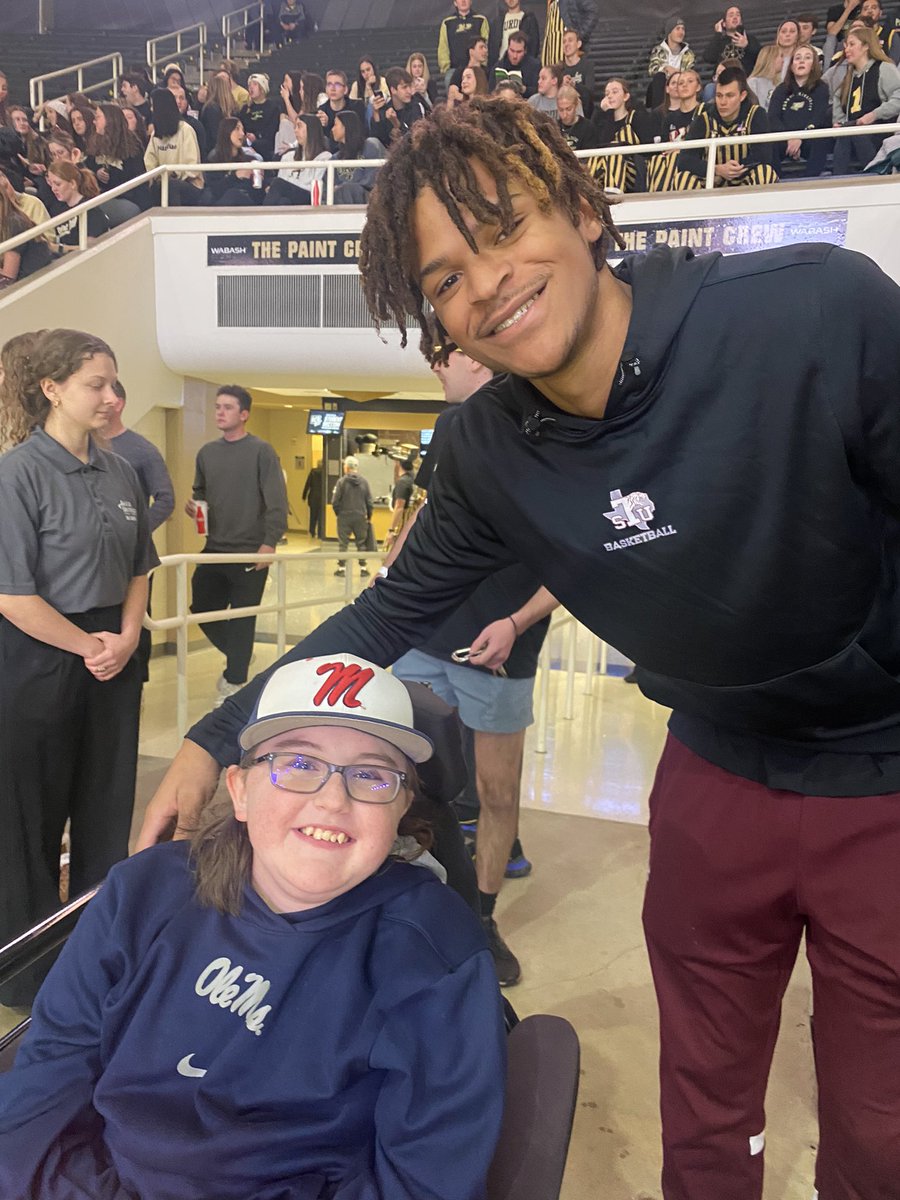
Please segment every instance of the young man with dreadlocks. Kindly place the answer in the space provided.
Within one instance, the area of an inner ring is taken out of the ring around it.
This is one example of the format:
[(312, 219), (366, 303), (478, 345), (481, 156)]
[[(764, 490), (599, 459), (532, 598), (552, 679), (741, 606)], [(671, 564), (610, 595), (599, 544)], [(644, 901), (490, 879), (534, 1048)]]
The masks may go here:
[[(783, 995), (804, 932), (814, 981), (821, 1128), (816, 1183), (822, 1200), (894, 1197), (900, 1172), (900, 1024), (898, 911), (900, 907), (900, 481), (900, 290), (866, 257), (831, 246), (808, 244), (731, 257), (660, 248), (610, 269), (606, 257), (619, 241), (605, 196), (573, 157), (556, 125), (518, 101), (474, 99), (462, 114), (436, 112), (394, 150), (370, 200), (361, 264), (367, 300), (378, 321), (417, 322), (430, 361), (458, 346), (498, 376), (464, 405), (447, 439), (428, 502), (388, 576), (306, 638), (289, 657), (346, 651), (386, 664), (425, 638), (488, 574), (520, 561), (586, 626), (636, 660), (642, 691), (674, 712), (651, 799), (651, 852), (644, 922), (660, 1007), (665, 1200), (758, 1200), (762, 1193), (765, 1091)], [(192, 729), (150, 811), (142, 842), (151, 842), (173, 816), (189, 824), (233, 756), (230, 745), (263, 685), (260, 677)]]

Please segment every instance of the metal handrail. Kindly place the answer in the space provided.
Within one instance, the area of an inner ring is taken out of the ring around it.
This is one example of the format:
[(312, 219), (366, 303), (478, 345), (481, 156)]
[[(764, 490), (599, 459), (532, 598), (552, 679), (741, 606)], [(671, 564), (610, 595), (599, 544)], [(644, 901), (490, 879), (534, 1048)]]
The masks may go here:
[[(189, 54), (199, 49), (199, 72), (201, 86), (204, 82), (205, 62), (204, 58), (207, 38), (207, 28), (205, 23), (201, 22), (148, 40), (146, 44), (146, 58), (153, 82), (157, 82), (157, 69), (160, 63), (172, 55), (176, 57)], [(167, 50), (163, 53), (157, 54), (160, 43), (166, 42), (174, 38), (176, 42), (175, 48)], [(197, 41), (185, 46), (182, 41), (183, 35), (197, 33)]]
[[(79, 249), (87, 247), (86, 213), (108, 200), (122, 195), (157, 178), (161, 181), (160, 206), (168, 207), (168, 182), (171, 174), (205, 174), (213, 172), (232, 172), (239, 169), (279, 170), (290, 169), (290, 165), (282, 160), (263, 162), (254, 160), (248, 163), (210, 163), (164, 164), (69, 210), (64, 216), (52, 219), (0, 243), (0, 255), (50, 230), (73, 215), (79, 215)], [(779, 132), (681, 141), (675, 145), (668, 143), (654, 143), (631, 146), (614, 146), (576, 151), (576, 157), (583, 159), (639, 154), (670, 153), (689, 148), (707, 149), (706, 188), (711, 191), (714, 185), (715, 150), (722, 146), (783, 142), (787, 140), (810, 140), (871, 135), (873, 126), (867, 126)], [(325, 206), (331, 207), (334, 202), (335, 172), (342, 169), (384, 166), (387, 159), (332, 160), (316, 164), (326, 172)], [(877, 125), (877, 132), (887, 134), (900, 132), (900, 122)], [(872, 181), (873, 176), (853, 176), (846, 179)], [(679, 193), (666, 192), (653, 195), (669, 197)]]
[[(99, 885), (82, 894), (4, 946), (0, 950), (0, 985), (4, 985), (13, 977), (42, 958), (70, 935), (81, 912), (99, 891)], [(7, 1038), (0, 1039), (0, 1051), (7, 1043)], [(17, 1032), (13, 1030), (8, 1039)]]
[[(112, 85), (113, 94), (117, 93), (119, 82), (124, 72), (122, 53), (116, 52), (93, 59), (84, 61), (65, 68), (33, 77), (29, 81), (29, 101), (33, 111), (45, 103), (44, 83), (75, 73), (77, 77), (76, 91), (88, 94)], [(84, 70), (108, 62), (112, 63), (112, 76), (87, 86), (84, 85)], [(43, 129), (43, 113), (41, 119), (41, 128)]]
[[(264, 55), (265, 17), (265, 1), (261, 0), (259, 4), (251, 4), (223, 15), (221, 23), (221, 30), (225, 43), (225, 56), (228, 60), (232, 57), (231, 48), (231, 40), (234, 35), (241, 33), (258, 23), (259, 27), (259, 56)], [(243, 25), (231, 26), (231, 20), (234, 16), (243, 18)], [(256, 11), (256, 16), (248, 17), (252, 11)]]

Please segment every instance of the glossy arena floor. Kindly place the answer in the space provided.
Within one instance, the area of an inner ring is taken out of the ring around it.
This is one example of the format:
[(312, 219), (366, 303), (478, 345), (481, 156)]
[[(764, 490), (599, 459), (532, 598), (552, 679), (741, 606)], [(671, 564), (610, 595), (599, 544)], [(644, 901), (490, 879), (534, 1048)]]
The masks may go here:
[[(578, 1031), (582, 1049), (582, 1080), (563, 1196), (564, 1200), (656, 1200), (660, 1197), (656, 1067), (657, 1039), (655, 999), (642, 939), (640, 913), (647, 858), (646, 803), (655, 764), (665, 733), (665, 713), (616, 676), (595, 679), (591, 696), (584, 696), (585, 677), (577, 677), (575, 720), (562, 720), (563, 674), (552, 670), (548, 753), (535, 755), (533, 729), (526, 747), (521, 835), (535, 870), (529, 879), (506, 882), (498, 907), (499, 926), (523, 964), (523, 983), (506, 993), (520, 1015), (549, 1011), (566, 1017)], [(769, 1091), (766, 1158), (766, 1200), (811, 1200), (816, 1137), (815, 1092), (808, 1024), (809, 984), (802, 961), (789, 988)], [(179, 739), (174, 726), (174, 658), (156, 658), (144, 698), (137, 822)], [(189, 654), (191, 716), (201, 716), (209, 706), (223, 662), (215, 650), (203, 648)], [(324, 562), (313, 579), (297, 586), (341, 588)], [(274, 660), (274, 645), (258, 642), (254, 670)], [(319, 622), (325, 611), (305, 611), (294, 634)], [(0, 1028), (10, 1025), (9, 1015), (0, 1010)]]

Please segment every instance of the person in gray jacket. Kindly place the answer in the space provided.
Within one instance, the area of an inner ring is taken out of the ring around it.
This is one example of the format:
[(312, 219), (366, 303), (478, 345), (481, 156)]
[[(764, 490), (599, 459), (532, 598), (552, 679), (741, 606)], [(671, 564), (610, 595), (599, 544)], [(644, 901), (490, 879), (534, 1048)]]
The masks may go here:
[[(351, 535), (354, 539), (357, 551), (361, 552), (367, 549), (369, 526), (373, 509), (373, 502), (368, 482), (359, 473), (359, 460), (354, 456), (347, 456), (343, 462), (344, 474), (335, 487), (331, 503), (337, 518), (339, 549), (342, 554), (347, 551)], [(360, 575), (367, 578), (370, 574), (365, 560), (360, 560)], [(339, 560), (335, 576), (345, 576), (345, 560)]]

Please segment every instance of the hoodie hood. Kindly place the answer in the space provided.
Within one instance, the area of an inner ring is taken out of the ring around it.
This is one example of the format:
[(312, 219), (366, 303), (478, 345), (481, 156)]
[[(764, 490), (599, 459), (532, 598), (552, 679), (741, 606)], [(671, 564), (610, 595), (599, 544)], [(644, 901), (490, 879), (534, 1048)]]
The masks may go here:
[[(722, 257), (718, 252), (697, 257), (692, 250), (661, 247), (642, 255), (629, 255), (613, 269), (614, 276), (631, 287), (633, 307), (617, 375), (612, 387), (603, 419), (584, 418), (565, 413), (543, 396), (531, 382), (511, 375), (514, 393), (522, 409), (522, 432), (529, 438), (558, 435), (566, 438), (598, 435), (612, 422), (635, 412), (651, 399), (681, 327), (707, 277)], [(660, 304), (660, 294), (665, 293), (665, 304)]]

